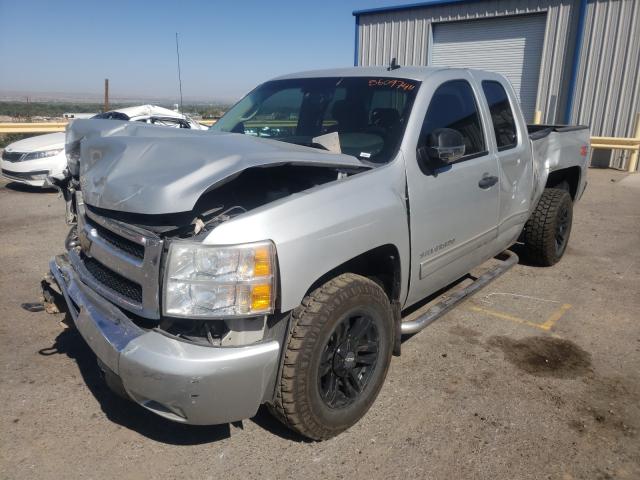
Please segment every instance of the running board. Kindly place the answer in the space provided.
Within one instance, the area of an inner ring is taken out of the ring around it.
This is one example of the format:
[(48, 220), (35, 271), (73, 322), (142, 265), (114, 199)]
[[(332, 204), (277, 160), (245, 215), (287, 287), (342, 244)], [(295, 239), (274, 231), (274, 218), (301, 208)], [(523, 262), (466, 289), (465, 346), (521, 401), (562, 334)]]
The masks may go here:
[[(516, 264), (519, 260), (518, 256), (513, 252), (506, 250), (498, 256), (500, 263), (487, 271), (477, 278), (468, 286), (459, 290), (430, 307), (424, 313), (420, 313), (418, 317), (409, 321), (401, 322), (401, 334), (413, 334), (422, 330), (430, 324), (447, 313), (459, 304), (503, 274)], [(501, 256), (507, 258), (499, 258)]]

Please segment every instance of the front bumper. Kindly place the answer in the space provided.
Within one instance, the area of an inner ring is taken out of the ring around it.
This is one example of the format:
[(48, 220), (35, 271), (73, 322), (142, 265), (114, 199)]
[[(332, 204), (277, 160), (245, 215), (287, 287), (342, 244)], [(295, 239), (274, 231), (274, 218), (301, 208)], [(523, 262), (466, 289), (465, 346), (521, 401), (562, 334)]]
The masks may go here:
[(270, 398), (278, 368), (280, 345), (274, 340), (244, 347), (209, 347), (186, 342), (166, 335), (156, 330), (144, 330), (137, 326), (120, 310), (87, 287), (79, 278), (63, 254), (51, 260), (50, 269), (63, 294), (77, 329), (103, 365), (119, 378), (128, 396), (137, 403), (159, 415), (177, 422), (202, 425), (219, 424), (244, 419), (255, 415), (260, 404)]
[(45, 178), (51, 173), (47, 170), (36, 171), (30, 172), (20, 172), (14, 171), (4, 167), (4, 164), (1, 170), (2, 176), (11, 181), (26, 184), (32, 186), (39, 187), (43, 187), (45, 184)]

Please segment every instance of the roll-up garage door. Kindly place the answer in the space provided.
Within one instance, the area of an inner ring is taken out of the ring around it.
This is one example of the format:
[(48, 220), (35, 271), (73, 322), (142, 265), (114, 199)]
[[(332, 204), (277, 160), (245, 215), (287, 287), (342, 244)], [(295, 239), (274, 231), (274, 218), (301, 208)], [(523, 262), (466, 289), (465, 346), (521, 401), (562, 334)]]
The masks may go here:
[(545, 31), (546, 14), (534, 14), (476, 20), (433, 24), (433, 47), (431, 53), (431, 65), (482, 69), (502, 73), (512, 84), (520, 100), (521, 106), (527, 121), (533, 120), (536, 102), (538, 82)]

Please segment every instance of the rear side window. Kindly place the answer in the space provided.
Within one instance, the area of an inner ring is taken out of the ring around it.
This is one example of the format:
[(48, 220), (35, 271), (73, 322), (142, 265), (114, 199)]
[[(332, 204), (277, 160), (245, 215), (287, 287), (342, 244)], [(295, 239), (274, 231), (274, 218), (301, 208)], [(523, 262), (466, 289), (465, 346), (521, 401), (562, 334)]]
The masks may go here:
[(446, 128), (457, 130), (463, 137), (465, 144), (465, 152), (464, 159), (484, 153), (486, 149), (482, 126), (474, 93), (469, 83), (464, 80), (454, 80), (442, 84), (434, 93), (426, 115), (421, 134), (421, 144), (425, 144), (435, 129)]
[(499, 82), (493, 81), (482, 81), (482, 87), (488, 103), (494, 129), (498, 150), (500, 151), (512, 148), (517, 145), (517, 131), (514, 117), (507, 94), (503, 86)]

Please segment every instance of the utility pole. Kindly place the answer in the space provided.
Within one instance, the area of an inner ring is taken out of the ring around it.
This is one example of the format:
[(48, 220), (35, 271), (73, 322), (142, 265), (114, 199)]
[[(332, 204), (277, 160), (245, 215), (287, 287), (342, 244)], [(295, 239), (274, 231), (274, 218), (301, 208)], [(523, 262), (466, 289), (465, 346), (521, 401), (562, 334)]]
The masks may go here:
[(109, 111), (109, 80), (107, 77), (104, 81), (104, 110), (105, 112)]
[(183, 110), (183, 99), (182, 92), (181, 75), (180, 62), (179, 45), (178, 34), (176, 31), (176, 50), (177, 58), (178, 76), (179, 82), (180, 104), (180, 113), (184, 113)]

